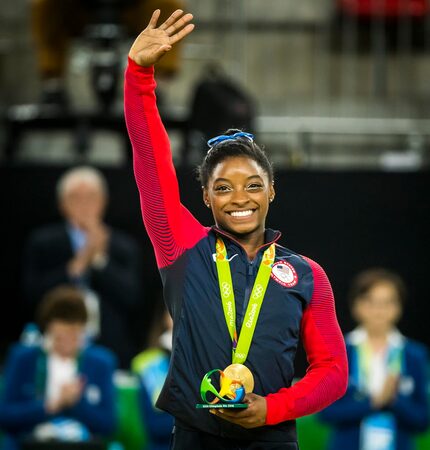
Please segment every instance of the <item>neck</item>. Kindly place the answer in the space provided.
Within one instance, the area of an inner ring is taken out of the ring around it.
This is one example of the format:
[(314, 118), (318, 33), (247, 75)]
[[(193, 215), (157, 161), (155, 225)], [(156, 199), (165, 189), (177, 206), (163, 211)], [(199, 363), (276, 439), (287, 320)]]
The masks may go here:
[(259, 248), (264, 244), (264, 234), (261, 239), (239, 240), (238, 240), (244, 249), (249, 259), (252, 260), (255, 258)]
[(367, 329), (368, 340), (372, 346), (373, 347), (377, 349), (380, 348), (385, 347), (387, 343), (389, 332), (389, 330), (373, 330)]
[(232, 237), (242, 246), (250, 260), (254, 259), (259, 249), (264, 243), (264, 228), (251, 233), (242, 235), (231, 234)]

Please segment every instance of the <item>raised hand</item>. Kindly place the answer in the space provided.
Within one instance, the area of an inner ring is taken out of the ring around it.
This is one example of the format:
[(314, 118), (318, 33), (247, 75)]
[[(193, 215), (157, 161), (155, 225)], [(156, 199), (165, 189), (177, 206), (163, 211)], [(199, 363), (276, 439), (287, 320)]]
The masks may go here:
[(170, 50), (175, 43), (181, 40), (194, 30), (194, 25), (189, 23), (193, 19), (193, 15), (189, 13), (185, 14), (181, 9), (176, 10), (164, 23), (157, 27), (157, 22), (161, 12), (157, 8), (154, 12), (147, 27), (140, 34), (136, 39), (130, 49), (129, 53), (129, 57), (139, 65), (147, 67), (155, 64), (164, 54)]

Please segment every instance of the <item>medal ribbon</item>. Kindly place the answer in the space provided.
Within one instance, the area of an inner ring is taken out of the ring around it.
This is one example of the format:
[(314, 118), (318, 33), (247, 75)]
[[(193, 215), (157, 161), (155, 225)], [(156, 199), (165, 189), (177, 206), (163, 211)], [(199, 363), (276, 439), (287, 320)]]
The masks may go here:
[(216, 244), (216, 262), (220, 291), (226, 322), (232, 342), (232, 363), (243, 364), (247, 358), (258, 318), (270, 278), (272, 267), (275, 257), (275, 244), (270, 245), (265, 251), (262, 258), (250, 297), (241, 330), (239, 338), (238, 337), (236, 327), (236, 314), (234, 293), (229, 260), (228, 262), (226, 247), (222, 239), (218, 237)]

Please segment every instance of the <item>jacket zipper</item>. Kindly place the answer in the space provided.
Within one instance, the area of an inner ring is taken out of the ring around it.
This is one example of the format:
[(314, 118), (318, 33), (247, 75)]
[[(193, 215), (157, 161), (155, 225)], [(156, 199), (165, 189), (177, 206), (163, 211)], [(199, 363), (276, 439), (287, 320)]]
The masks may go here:
[(248, 261), (247, 264), (246, 281), (246, 285), (242, 309), (241, 319), (241, 323), (237, 325), (239, 330), (240, 330), (244, 320), (251, 293), (252, 288), (251, 283), (253, 279), (254, 266), (253, 263), (255, 261)]

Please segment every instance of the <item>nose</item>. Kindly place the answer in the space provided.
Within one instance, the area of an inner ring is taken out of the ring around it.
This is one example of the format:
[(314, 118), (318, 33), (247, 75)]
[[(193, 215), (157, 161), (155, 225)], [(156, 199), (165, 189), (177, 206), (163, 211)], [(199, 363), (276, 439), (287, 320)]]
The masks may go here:
[(248, 192), (244, 189), (238, 189), (233, 191), (233, 194), (230, 202), (238, 206), (242, 206), (246, 205), (249, 201), (249, 196)]

